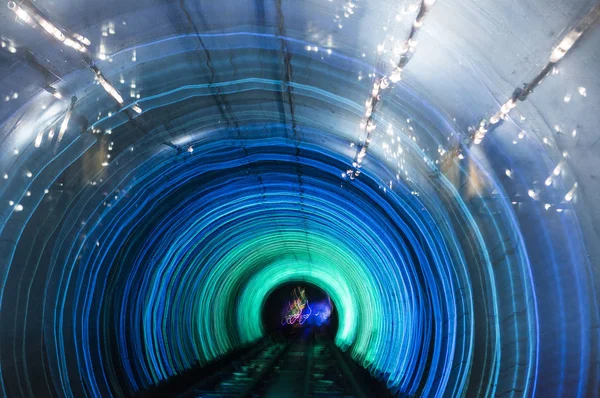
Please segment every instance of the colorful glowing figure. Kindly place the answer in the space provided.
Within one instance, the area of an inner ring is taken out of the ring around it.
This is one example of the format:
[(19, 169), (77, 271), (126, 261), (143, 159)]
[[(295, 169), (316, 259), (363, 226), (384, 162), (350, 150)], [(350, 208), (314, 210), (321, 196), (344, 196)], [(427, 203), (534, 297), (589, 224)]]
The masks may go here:
[(281, 320), (281, 324), (284, 325), (288, 324), (291, 325), (297, 323), (302, 325), (310, 316), (312, 312), (307, 299), (305, 289), (300, 287), (296, 287), (293, 291), (294, 300), (288, 302), (286, 313)]

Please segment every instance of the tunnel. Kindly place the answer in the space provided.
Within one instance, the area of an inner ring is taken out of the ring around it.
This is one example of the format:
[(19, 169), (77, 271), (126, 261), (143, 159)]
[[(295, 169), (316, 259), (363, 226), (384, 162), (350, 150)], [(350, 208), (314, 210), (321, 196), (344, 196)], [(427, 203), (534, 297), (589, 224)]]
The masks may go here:
[[(600, 4), (595, 0), (13, 0), (0, 10), (0, 397), (223, 396), (361, 396), (436, 397), (600, 397), (600, 329), (598, 284), (600, 280)], [(335, 306), (335, 326), (306, 339), (275, 337), (270, 322), (278, 322), (289, 295), (298, 284), (308, 289), (291, 323), (317, 316), (306, 312), (315, 295)], [(236, 378), (236, 394), (218, 391), (225, 377)], [(296, 382), (300, 392), (278, 389), (277, 385)]]

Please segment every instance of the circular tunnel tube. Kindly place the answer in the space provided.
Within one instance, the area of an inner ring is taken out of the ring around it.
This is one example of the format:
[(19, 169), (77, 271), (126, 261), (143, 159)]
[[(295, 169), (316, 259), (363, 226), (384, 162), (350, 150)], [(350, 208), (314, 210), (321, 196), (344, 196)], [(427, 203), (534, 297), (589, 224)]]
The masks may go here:
[[(1, 62), (12, 67), (3, 69), (0, 117), (0, 370), (1, 396), (125, 396), (143, 391), (195, 366), (204, 365), (264, 336), (260, 313), (269, 294), (284, 283), (301, 280), (316, 285), (332, 297), (340, 314), (335, 343), (401, 396), (594, 396), (600, 382), (598, 315), (598, 217), (594, 146), (597, 138), (599, 86), (588, 64), (598, 58), (596, 10), (583, 0), (546, 5), (534, 0), (519, 2), (519, 14), (497, 2), (446, 1), (388, 2), (303, 1), (169, 2), (143, 1), (137, 5), (85, 0), (79, 4), (36, 1), (11, 2), (0, 13)], [(523, 81), (535, 82), (535, 90), (522, 95)], [(491, 30), (489, 16), (501, 23)]]

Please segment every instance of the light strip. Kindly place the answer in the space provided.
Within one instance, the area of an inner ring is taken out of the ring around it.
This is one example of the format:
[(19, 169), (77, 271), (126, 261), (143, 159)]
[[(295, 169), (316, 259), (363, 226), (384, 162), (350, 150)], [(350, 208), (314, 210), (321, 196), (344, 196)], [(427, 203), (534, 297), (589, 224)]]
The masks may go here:
[(62, 99), (62, 95), (59, 91), (59, 90), (49, 85), (48, 85), (44, 87), (45, 92), (46, 91), (58, 99)]
[(19, 19), (26, 23), (30, 25), (34, 25), (35, 23), (34, 21), (28, 13), (22, 8), (13, 1), (9, 1), (11, 2), (8, 2), (8, 6), (9, 10), (13, 11)]
[(92, 66), (92, 70), (93, 70), (100, 84), (109, 95), (119, 103), (119, 105), (123, 104), (123, 99), (121, 95), (115, 87), (105, 78), (100, 70), (94, 66)]
[(374, 115), (377, 105), (381, 99), (380, 96), (383, 91), (390, 87), (390, 83), (396, 83), (401, 80), (402, 71), (410, 60), (416, 49), (416, 37), (423, 24), (424, 19), (427, 13), (436, 1), (434, 0), (422, 0), (416, 17), (410, 32), (403, 45), (400, 58), (392, 72), (380, 78), (375, 79), (370, 97), (366, 100), (364, 117), (360, 124), (360, 127), (366, 135), (365, 142), (357, 148), (357, 151), (352, 165), (353, 169), (347, 170), (346, 175), (353, 179), (359, 175), (362, 163), (366, 155), (376, 127), (374, 119)]
[(500, 109), (488, 120), (482, 120), (478, 128), (472, 136), (472, 143), (477, 146), (482, 142), (490, 128), (506, 118), (509, 113), (516, 105), (518, 100), (524, 101), (533, 90), (552, 69), (567, 53), (581, 37), (586, 30), (600, 17), (600, 3), (590, 10), (577, 26), (569, 31), (563, 38), (559, 44), (553, 49), (548, 62), (542, 70), (530, 83), (526, 84), (524, 89), (519, 88), (515, 89), (510, 99), (504, 103)]
[(76, 102), (77, 99), (74, 95), (71, 100), (71, 102), (63, 120), (61, 124), (57, 141), (60, 143), (68, 127), (68, 124), (70, 120), (74, 106)]
[(87, 48), (81, 43), (88, 45), (92, 43), (86, 38), (77, 34), (73, 35), (73, 39), (66, 36), (62, 29), (56, 26), (44, 18), (34, 6), (28, 3), (29, 12), (13, 1), (8, 2), (8, 8), (16, 14), (18, 18), (34, 28), (36, 24), (57, 40), (69, 47), (83, 53), (87, 52)]

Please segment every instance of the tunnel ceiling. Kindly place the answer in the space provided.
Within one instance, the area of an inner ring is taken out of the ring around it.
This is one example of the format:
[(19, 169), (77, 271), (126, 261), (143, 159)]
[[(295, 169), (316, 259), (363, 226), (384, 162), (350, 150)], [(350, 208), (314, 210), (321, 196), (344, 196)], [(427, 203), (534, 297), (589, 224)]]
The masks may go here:
[(301, 280), (316, 285), (333, 298), (341, 320), (335, 342), (397, 394), (409, 396), (598, 396), (600, 375), (598, 293), (600, 254), (600, 113), (600, 42), (599, 5), (593, 0), (381, 0), (67, 1), (10, 1), (0, 12), (0, 363), (2, 396), (126, 396), (145, 390), (193, 366), (206, 363), (262, 337), (261, 310), (268, 295), (282, 284)]

